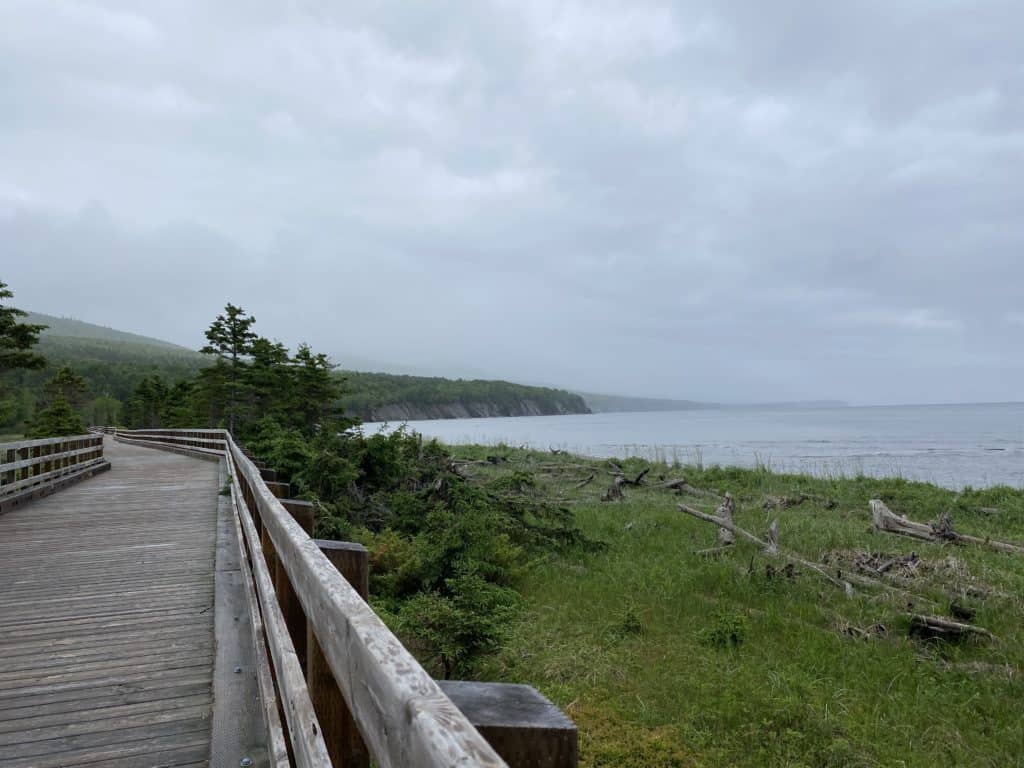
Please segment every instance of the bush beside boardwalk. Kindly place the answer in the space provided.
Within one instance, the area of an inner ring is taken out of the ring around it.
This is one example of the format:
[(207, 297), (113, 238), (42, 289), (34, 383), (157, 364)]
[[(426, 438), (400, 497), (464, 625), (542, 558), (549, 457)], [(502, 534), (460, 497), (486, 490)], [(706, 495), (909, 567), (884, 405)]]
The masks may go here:
[[(524, 603), (500, 649), (483, 660), (475, 672), (482, 678), (532, 683), (564, 708), (580, 725), (583, 766), (767, 765), (854, 766), (1019, 765), (1024, 753), (1024, 725), (1018, 707), (1024, 693), (1023, 607), (1024, 559), (975, 547), (932, 544), (871, 531), (870, 498), (881, 498), (895, 511), (924, 522), (950, 512), (962, 533), (1024, 541), (1024, 492), (1004, 487), (958, 493), (921, 483), (860, 477), (824, 479), (772, 473), (764, 469), (672, 467), (629, 459), (621, 468), (630, 476), (651, 465), (647, 487), (626, 488), (624, 502), (600, 502), (612, 479), (607, 461), (500, 447), (462, 446), (450, 449), (476, 484), (512, 476), (533, 478), (521, 492), (569, 507), (585, 536), (605, 543), (604, 550), (574, 550), (550, 555), (527, 569), (518, 584)], [(696, 554), (715, 545), (715, 527), (678, 512), (679, 501), (713, 513), (716, 501), (655, 488), (660, 478), (683, 477), (696, 488), (731, 492), (737, 500), (736, 524), (760, 535), (777, 518), (781, 545), (815, 562), (847, 563), (854, 551), (920, 556), (905, 567), (914, 591), (948, 604), (944, 589), (990, 590), (1006, 596), (962, 599), (962, 608), (977, 609), (973, 621), (995, 633), (995, 642), (929, 643), (908, 638), (907, 600), (895, 594), (858, 591), (852, 599), (804, 568), (789, 576), (780, 563), (746, 542), (718, 558)], [(789, 508), (764, 508), (765, 499), (813, 497)]]

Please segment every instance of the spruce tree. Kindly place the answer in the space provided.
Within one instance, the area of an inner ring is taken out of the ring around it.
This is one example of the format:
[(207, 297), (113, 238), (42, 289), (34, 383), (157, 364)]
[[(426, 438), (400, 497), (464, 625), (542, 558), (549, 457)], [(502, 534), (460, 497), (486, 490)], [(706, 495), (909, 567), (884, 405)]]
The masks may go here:
[(52, 379), (43, 386), (43, 396), (40, 402), (40, 407), (46, 407), (54, 401), (58, 394), (62, 395), (71, 407), (77, 410), (82, 408), (88, 400), (88, 385), (84, 378), (73, 370), (70, 366), (65, 365), (58, 370)]
[(246, 358), (252, 354), (252, 345), (257, 337), (251, 328), (255, 321), (254, 317), (247, 315), (243, 308), (234, 306), (229, 302), (225, 308), (225, 313), (218, 316), (205, 333), (208, 343), (201, 351), (206, 354), (216, 355), (219, 361), (226, 364), (227, 401), (226, 405), (228, 428), (234, 434), (238, 417), (238, 405), (244, 398)]
[(4, 305), (2, 301), (13, 297), (13, 293), (4, 282), (0, 279), (0, 375), (14, 369), (42, 369), (46, 364), (45, 358), (32, 352), (31, 348), (38, 343), (38, 335), (47, 326), (34, 324), (23, 323), (18, 320), (28, 314), (22, 310)]
[(18, 413), (19, 409), (17, 399), (7, 397), (3, 381), (6, 373), (18, 369), (42, 369), (46, 363), (45, 358), (31, 351), (38, 341), (38, 335), (47, 326), (19, 322), (27, 313), (22, 310), (3, 304), (4, 300), (12, 298), (14, 294), (2, 280), (0, 280), (0, 423), (5, 423)]
[(86, 430), (83, 420), (59, 390), (52, 402), (46, 407), (38, 411), (33, 417), (26, 431), (26, 435), (31, 438), (39, 438), (78, 435), (83, 434)]
[(296, 426), (307, 435), (314, 433), (320, 425), (340, 418), (342, 411), (337, 402), (341, 395), (342, 380), (333, 373), (335, 367), (324, 353), (313, 353), (308, 345), (301, 344), (292, 360), (294, 384), (290, 409)]

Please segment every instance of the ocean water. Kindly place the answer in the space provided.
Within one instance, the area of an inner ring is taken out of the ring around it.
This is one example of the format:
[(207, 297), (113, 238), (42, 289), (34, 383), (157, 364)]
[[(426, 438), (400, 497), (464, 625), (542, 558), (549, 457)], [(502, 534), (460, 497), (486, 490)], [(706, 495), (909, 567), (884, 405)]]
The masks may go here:
[[(642, 457), (692, 463), (750, 466), (764, 464), (778, 471), (796, 471), (835, 476), (895, 476), (931, 482), (950, 488), (981, 487), (1003, 484), (1024, 489), (1024, 403), (992, 404), (815, 408), (785, 407), (750, 407), (644, 413), (607, 413), (584, 415), (417, 421), (408, 423), (410, 428), (449, 443), (504, 443), (545, 449), (556, 448), (598, 457)], [(378, 424), (367, 424), (368, 432), (382, 427)]]

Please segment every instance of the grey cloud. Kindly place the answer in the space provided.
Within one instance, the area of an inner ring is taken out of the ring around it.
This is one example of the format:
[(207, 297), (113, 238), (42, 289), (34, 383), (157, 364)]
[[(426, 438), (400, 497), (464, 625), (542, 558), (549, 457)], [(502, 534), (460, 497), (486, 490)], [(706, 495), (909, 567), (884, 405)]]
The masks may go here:
[(1011, 2), (941, 3), (542, 2), (378, 3), (348, 8), (319, 3), (47, 2), (0, 5), (0, 60), (0, 241), (3, 274), (24, 304), (198, 345), (204, 324), (228, 298), (253, 309), (263, 330), (291, 343), (304, 339), (344, 360), (370, 358), (439, 373), (497, 376), (602, 391), (726, 400), (838, 397), (860, 402), (1019, 399), (1024, 182), (1024, 79), (1017, 35), (1024, 13)]

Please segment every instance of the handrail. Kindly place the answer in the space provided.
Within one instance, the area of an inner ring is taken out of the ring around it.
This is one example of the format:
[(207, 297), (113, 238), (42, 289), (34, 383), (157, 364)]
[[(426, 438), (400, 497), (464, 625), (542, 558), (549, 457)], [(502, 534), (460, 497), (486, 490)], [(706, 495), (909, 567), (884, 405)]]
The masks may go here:
[(222, 457), (227, 461), (236, 513), (248, 553), (277, 688), (296, 765), (302, 768), (329, 768), (329, 761), (293, 642), (279, 607), (267, 559), (279, 563), (300, 603), (331, 672), (375, 763), (383, 768), (438, 768), (452, 766), (506, 767), (505, 763), (317, 546), (263, 480), (260, 470), (225, 430), (118, 430), (114, 439), (185, 453)]
[(25, 499), (47, 494), (72, 481), (110, 467), (103, 455), (103, 436), (94, 434), (83, 434), (39, 439), (32, 439), (0, 444), (0, 503), (0, 509), (5, 509)]

